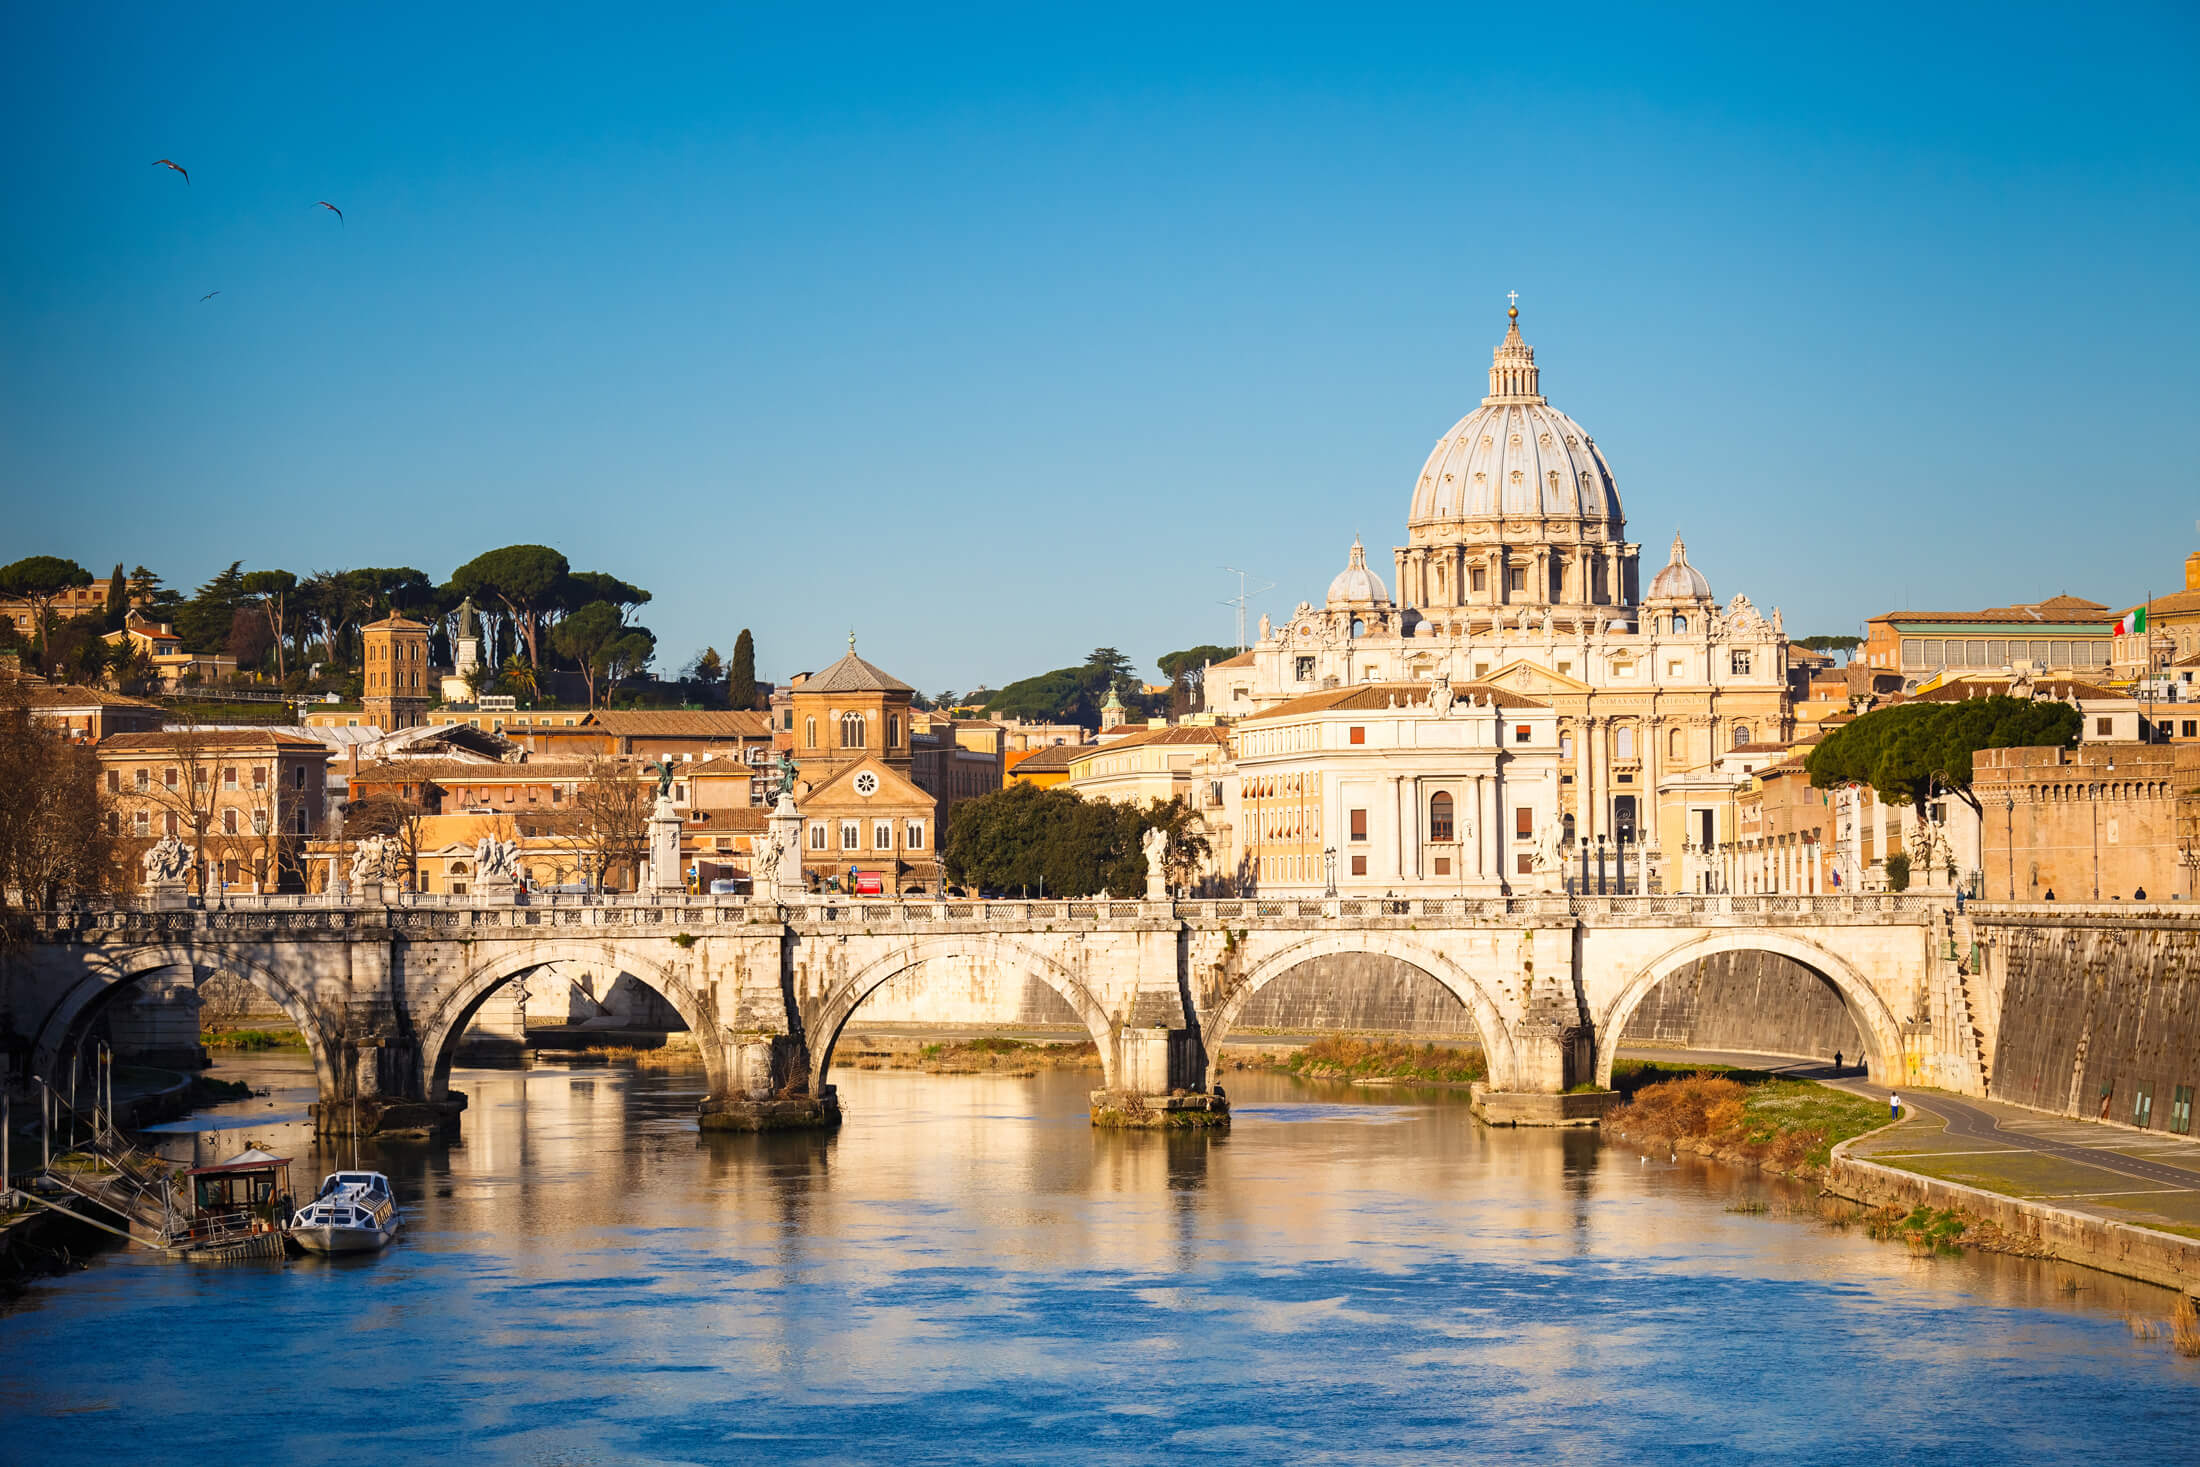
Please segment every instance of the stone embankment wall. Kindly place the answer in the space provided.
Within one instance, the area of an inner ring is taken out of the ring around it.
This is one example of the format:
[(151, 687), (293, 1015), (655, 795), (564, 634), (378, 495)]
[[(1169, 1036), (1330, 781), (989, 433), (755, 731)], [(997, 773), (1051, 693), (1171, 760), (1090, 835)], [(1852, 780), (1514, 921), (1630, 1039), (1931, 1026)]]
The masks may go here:
[(1470, 1011), (1449, 989), (1415, 967), (1396, 959), (1368, 954), (1345, 954), (1309, 960), (1266, 985), (1250, 999), (1233, 1027), (1236, 1034), (1264, 1031), (1292, 1034), (1346, 1032), (1479, 1041), (1479, 1032)]
[(850, 1025), (859, 1029), (867, 1025), (919, 1025), (946, 1028), (1061, 1028), (1085, 1034), (1085, 1026), (1066, 1000), (1043, 981), (967, 958), (936, 958), (925, 961), (886, 982), (856, 1009)]
[(2007, 1234), (2027, 1240), (2052, 1258), (2183, 1291), (2200, 1290), (2200, 1241), (2060, 1209), (2045, 1203), (2007, 1196), (1892, 1168), (1850, 1156), (1845, 1143), (1836, 1147), (1823, 1183), (1827, 1193), (1869, 1206), (1958, 1210), (1997, 1225)]
[(2147, 1098), (2146, 1124), (2152, 1129), (2169, 1129), (2177, 1087), (2200, 1087), (2200, 925), (2189, 919), (2156, 922), (2028, 919), (1978, 924), (1990, 944), (1988, 978), (1998, 990), (1996, 1038), (1991, 1057), (1988, 1093), (1994, 1098), (2040, 1109), (2129, 1124), (2139, 1120), (2139, 1097)]
[(1829, 1057), (1838, 1051), (1846, 1057), (1862, 1057), (1864, 1047), (1861, 1035), (1837, 989), (1812, 970), (1779, 953), (1741, 951), (1709, 955), (1669, 976), (1646, 996), (1619, 1039), (1620, 1046), (1656, 1046)]

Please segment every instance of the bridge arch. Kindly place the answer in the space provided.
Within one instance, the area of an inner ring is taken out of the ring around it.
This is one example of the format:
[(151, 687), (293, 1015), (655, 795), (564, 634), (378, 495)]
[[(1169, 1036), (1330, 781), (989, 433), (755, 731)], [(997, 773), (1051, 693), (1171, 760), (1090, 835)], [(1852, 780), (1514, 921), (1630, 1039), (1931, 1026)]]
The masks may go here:
[(1369, 956), (1389, 958), (1407, 964), (1448, 990), (1468, 1010), (1483, 1044), (1492, 1089), (1507, 1090), (1516, 1086), (1517, 1060), (1512, 1033), (1493, 997), (1469, 971), (1436, 949), (1402, 932), (1385, 931), (1360, 933), (1327, 932), (1308, 935), (1256, 961), (1210, 1016), (1202, 1014), (1202, 1037), (1211, 1063), (1249, 1003), (1263, 988), (1309, 961), (1335, 956)]
[(725, 1078), (724, 1051), (714, 1003), (660, 959), (642, 956), (615, 942), (564, 941), (535, 942), (484, 957), (456, 983), (441, 986), (417, 1029), (428, 1098), (439, 1101), (448, 1097), (450, 1070), (463, 1033), (488, 998), (511, 981), (537, 969), (566, 962), (591, 965), (636, 978), (663, 997), (694, 1033), (712, 1095), (721, 1093)]
[(221, 972), (241, 977), (285, 1011), (305, 1040), (322, 1094), (335, 1093), (341, 1064), (336, 1045), (309, 999), (273, 970), (226, 949), (182, 943), (162, 943), (127, 949), (100, 957), (62, 993), (37, 1023), (33, 1068), (50, 1076), (80, 1040), (84, 1027), (115, 998), (152, 974), (176, 968), (189, 973), (194, 989)]
[(1094, 1039), (1103, 1067), (1103, 1086), (1112, 1088), (1116, 1082), (1115, 1028), (1106, 1009), (1074, 972), (1038, 951), (1002, 936), (941, 934), (914, 938), (831, 984), (809, 1021), (810, 1093), (823, 1095), (833, 1053), (848, 1021), (872, 993), (896, 977), (933, 959), (960, 958), (989, 963), (1039, 979), (1067, 1002)]
[(1809, 940), (1762, 929), (1747, 931), (1710, 931), (1674, 945), (1648, 963), (1627, 983), (1597, 1019), (1597, 1083), (1609, 1088), (1618, 1041), (1638, 1007), (1659, 984), (1697, 960), (1724, 953), (1768, 952), (1791, 959), (1826, 980), (1840, 996), (1868, 1048), (1867, 1071), (1872, 1079), (1885, 1079), (1902, 1053), (1900, 1024), (1882, 996), (1867, 977), (1839, 955)]

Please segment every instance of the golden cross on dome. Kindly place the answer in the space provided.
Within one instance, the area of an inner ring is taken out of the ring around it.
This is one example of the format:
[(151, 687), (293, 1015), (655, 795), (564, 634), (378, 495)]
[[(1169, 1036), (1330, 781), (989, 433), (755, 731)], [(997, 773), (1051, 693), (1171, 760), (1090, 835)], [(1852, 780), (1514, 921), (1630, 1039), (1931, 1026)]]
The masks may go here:
[(1515, 290), (1508, 292), (1508, 298), (1511, 307), (1516, 310), (1519, 293)]

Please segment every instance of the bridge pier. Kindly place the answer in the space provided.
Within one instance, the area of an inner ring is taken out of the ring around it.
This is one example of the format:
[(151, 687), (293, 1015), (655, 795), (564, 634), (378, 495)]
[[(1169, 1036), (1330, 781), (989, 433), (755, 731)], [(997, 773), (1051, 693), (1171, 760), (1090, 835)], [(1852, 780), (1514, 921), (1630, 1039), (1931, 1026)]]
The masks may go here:
[(723, 1046), (725, 1082), (699, 1104), (700, 1127), (705, 1130), (744, 1132), (836, 1128), (843, 1118), (834, 1086), (823, 1084), (812, 1094), (809, 1049), (802, 1036), (790, 1034), (756, 1034), (728, 1037)]
[(1189, 1129), (1226, 1127), (1230, 1118), (1228, 1099), (1206, 1087), (1207, 1058), (1196, 1029), (1156, 1024), (1145, 1028), (1124, 1028), (1117, 1037), (1116, 1086), (1092, 1091), (1089, 1102), (1091, 1124), (1105, 1128), (1142, 1129)]

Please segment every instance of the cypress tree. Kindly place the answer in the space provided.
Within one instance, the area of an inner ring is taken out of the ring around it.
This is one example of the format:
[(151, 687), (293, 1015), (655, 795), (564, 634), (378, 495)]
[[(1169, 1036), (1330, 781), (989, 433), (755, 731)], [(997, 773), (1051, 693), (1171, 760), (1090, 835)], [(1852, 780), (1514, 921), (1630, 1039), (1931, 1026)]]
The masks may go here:
[(758, 693), (755, 672), (755, 655), (753, 638), (750, 631), (745, 628), (739, 633), (733, 652), (728, 682), (728, 708), (735, 710), (751, 710), (757, 707)]
[(105, 609), (104, 630), (111, 632), (121, 630), (125, 624), (129, 604), (127, 579), (122, 564), (118, 562), (114, 567), (110, 580)]

